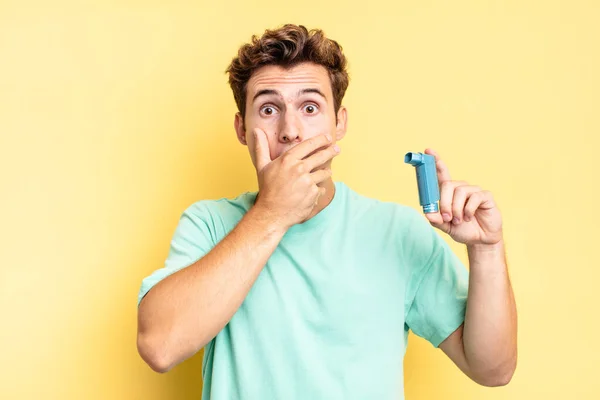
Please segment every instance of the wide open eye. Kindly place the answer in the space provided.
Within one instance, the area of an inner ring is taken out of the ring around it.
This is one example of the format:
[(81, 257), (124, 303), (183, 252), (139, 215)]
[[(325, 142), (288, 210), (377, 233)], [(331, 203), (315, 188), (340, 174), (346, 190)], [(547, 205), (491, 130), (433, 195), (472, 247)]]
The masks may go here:
[(304, 111), (309, 114), (315, 114), (318, 110), (318, 106), (314, 104), (311, 103), (304, 106)]
[(265, 114), (263, 115), (270, 116), (276, 114), (277, 112), (276, 108), (270, 105), (265, 105), (260, 109), (260, 113)]

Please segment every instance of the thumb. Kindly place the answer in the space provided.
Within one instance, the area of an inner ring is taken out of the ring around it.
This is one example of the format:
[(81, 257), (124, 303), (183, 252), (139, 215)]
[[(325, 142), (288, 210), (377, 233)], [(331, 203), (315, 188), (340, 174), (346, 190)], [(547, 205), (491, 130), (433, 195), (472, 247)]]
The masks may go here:
[(264, 167), (272, 161), (270, 156), (270, 152), (267, 137), (264, 131), (259, 128), (254, 128), (253, 132), (255, 143), (256, 163), (257, 171), (261, 171)]
[(438, 213), (425, 213), (425, 217), (427, 218), (431, 225), (440, 230), (447, 233), (448, 232), (450, 227), (450, 223), (448, 222), (443, 221), (443, 217), (442, 219), (441, 213), (437, 212)]

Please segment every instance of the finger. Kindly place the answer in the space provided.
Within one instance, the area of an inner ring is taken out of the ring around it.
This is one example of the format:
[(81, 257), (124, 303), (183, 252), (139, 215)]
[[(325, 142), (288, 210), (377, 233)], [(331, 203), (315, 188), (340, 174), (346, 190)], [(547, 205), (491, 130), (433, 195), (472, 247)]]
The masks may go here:
[(454, 191), (454, 196), (452, 204), (452, 209), (453, 217), (452, 222), (455, 224), (459, 224), (463, 221), (464, 217), (464, 211), (465, 205), (469, 197), (474, 193), (481, 191), (479, 187), (471, 185), (462, 185), (456, 187)]
[(437, 152), (431, 149), (426, 149), (424, 153), (434, 156), (436, 161), (436, 168), (438, 179), (440, 186), (444, 182), (450, 181), (451, 177), (448, 169), (444, 161), (440, 157)]
[(478, 192), (471, 194), (468, 199), (464, 209), (464, 215), (465, 221), (470, 221), (471, 218), (473, 218), (477, 209), (486, 209), (493, 208), (495, 205), (491, 193), (488, 191), (478, 191)]
[(450, 223), (448, 222), (444, 222), (440, 213), (426, 213), (425, 215), (431, 224), (433, 226), (441, 230), (446, 233), (449, 232), (450, 227)]
[(477, 193), (473, 193), (469, 198), (465, 206), (464, 213), (464, 217), (467, 222), (473, 217), (480, 204), (483, 202), (481, 194)]
[(253, 131), (255, 141), (255, 145), (256, 161), (257, 170), (260, 171), (268, 164), (272, 161), (270, 154), (270, 150), (266, 133), (259, 128), (255, 128)]
[(332, 176), (332, 171), (329, 169), (320, 169), (313, 172), (310, 174), (311, 178), (315, 184), (318, 184), (324, 181)]
[(340, 148), (336, 145), (330, 145), (324, 149), (316, 152), (304, 160), (306, 167), (307, 165), (307, 170), (311, 171), (316, 168), (324, 164), (333, 158), (340, 153)]
[(457, 181), (447, 181), (440, 184), (440, 212), (445, 222), (450, 222), (453, 218), (453, 212), (452, 207), (454, 195), (455, 188), (458, 186), (465, 185), (467, 182)]
[(288, 151), (288, 154), (299, 160), (303, 159), (311, 153), (320, 148), (329, 145), (331, 142), (331, 136), (327, 134), (328, 135), (319, 135), (306, 140), (292, 148), (292, 149)]

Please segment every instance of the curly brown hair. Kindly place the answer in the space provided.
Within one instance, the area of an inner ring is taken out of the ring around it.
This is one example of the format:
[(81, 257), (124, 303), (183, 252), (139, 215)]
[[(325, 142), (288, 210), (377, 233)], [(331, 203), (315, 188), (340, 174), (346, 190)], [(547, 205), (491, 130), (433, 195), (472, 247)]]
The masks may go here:
[(319, 29), (308, 30), (304, 25), (285, 24), (281, 27), (273, 30), (267, 29), (260, 39), (253, 34), (251, 43), (244, 44), (238, 51), (238, 55), (232, 61), (226, 71), (229, 75), (229, 82), (239, 111), (244, 119), (246, 108), (246, 94), (247, 84), (255, 70), (266, 65), (278, 65), (286, 68), (290, 68), (302, 62), (312, 62), (326, 68), (329, 74), (334, 100), (334, 108), (337, 115), (349, 83), (349, 76), (347, 70), (347, 60), (343, 53), (342, 48), (336, 41), (326, 38), (324, 32)]

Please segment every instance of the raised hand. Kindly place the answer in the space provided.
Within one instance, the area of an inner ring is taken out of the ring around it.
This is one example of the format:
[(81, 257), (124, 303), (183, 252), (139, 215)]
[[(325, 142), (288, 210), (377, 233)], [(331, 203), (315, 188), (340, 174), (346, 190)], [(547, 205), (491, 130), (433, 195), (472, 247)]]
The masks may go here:
[(440, 190), (440, 211), (436, 213), (427, 213), (426, 217), (432, 225), (451, 236), (455, 241), (469, 245), (474, 244), (495, 244), (502, 240), (502, 219), (501, 214), (490, 192), (477, 186), (471, 185), (464, 181), (452, 181), (447, 167), (436, 152), (427, 148), (424, 153), (435, 156), (436, 166)]
[(339, 153), (339, 147), (333, 144), (330, 135), (320, 135), (306, 140), (281, 155), (274, 160), (271, 160), (267, 136), (263, 131), (257, 128), (253, 132), (255, 141), (256, 167), (258, 177), (259, 193), (255, 206), (268, 212), (269, 217), (282, 224), (286, 229), (295, 224), (303, 222), (308, 218), (318, 201), (319, 197), (325, 193), (325, 188), (319, 187), (319, 184), (331, 177), (332, 173), (330, 168), (324, 168), (325, 164)]

